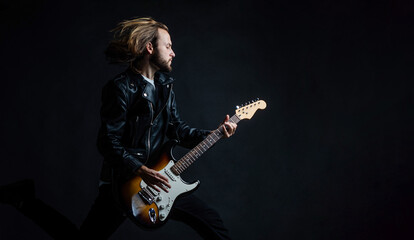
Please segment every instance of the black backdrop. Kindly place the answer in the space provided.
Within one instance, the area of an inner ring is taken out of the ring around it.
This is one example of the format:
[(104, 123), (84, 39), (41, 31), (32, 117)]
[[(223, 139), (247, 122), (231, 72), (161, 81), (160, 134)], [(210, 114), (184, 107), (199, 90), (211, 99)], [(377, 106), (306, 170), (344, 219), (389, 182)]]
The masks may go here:
[[(312, 1), (306, 2), (220, 1), (121, 1), (104, 3), (100, 1), (1, 1), (1, 36), (0, 41), (1, 63), (1, 154), (0, 185), (26, 178), (34, 178), (38, 196), (80, 226), (96, 196), (101, 158), (94, 145), (99, 125), (100, 92), (103, 84), (124, 68), (107, 64), (103, 52), (112, 35), (108, 31), (120, 21), (136, 16), (151, 16), (169, 26), (176, 54), (172, 75), (177, 79), (175, 88), (182, 117), (193, 126), (214, 129), (227, 113), (232, 115), (235, 105), (258, 97), (267, 101), (268, 109), (256, 113), (252, 120), (240, 122), (236, 136), (219, 143), (184, 174), (188, 181), (199, 179), (202, 184), (196, 193), (219, 211), (235, 239), (407, 239), (414, 237), (411, 228), (414, 222), (413, 165), (410, 157), (413, 114), (413, 87), (411, 75), (413, 31), (413, 4), (396, 1)], [(10, 206), (0, 205), (0, 239), (49, 239), (48, 235)], [(198, 235), (184, 224), (172, 221), (157, 232), (142, 231), (127, 220), (111, 239), (162, 239), (198, 239)]]

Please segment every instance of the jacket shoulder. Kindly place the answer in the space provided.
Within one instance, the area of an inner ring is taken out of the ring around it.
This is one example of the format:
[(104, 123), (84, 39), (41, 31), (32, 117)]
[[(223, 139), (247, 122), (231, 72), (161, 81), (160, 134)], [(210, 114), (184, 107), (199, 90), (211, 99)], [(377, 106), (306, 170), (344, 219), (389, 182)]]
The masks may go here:
[(127, 74), (125, 73), (120, 73), (113, 78), (107, 82), (107, 85), (111, 85), (115, 87), (122, 88), (120, 89), (125, 89), (126, 87), (129, 83), (129, 78)]
[(120, 90), (125, 93), (128, 92), (129, 89), (135, 87), (133, 83), (131, 86), (131, 82), (132, 82), (129, 76), (125, 72), (117, 75), (111, 79), (104, 85), (103, 89), (110, 90), (114, 91), (112, 90), (118, 91)]

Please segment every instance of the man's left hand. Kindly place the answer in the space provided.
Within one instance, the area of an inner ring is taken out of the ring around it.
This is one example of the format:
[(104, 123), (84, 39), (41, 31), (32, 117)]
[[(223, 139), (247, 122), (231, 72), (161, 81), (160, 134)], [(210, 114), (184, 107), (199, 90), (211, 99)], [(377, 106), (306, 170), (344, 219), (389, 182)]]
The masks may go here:
[(237, 128), (237, 124), (232, 122), (229, 122), (229, 115), (226, 115), (225, 119), (224, 120), (222, 125), (223, 131), (223, 138), (228, 138), (232, 136), (235, 132)]

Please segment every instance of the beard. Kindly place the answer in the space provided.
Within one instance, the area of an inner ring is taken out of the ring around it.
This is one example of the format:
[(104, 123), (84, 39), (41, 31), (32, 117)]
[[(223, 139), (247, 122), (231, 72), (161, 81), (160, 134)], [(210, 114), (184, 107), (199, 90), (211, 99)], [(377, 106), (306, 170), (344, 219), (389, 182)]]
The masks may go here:
[(171, 64), (170, 66), (168, 63), (168, 61), (161, 59), (161, 57), (158, 51), (155, 51), (154, 56), (153, 54), (150, 58), (150, 62), (154, 65), (159, 68), (159, 71), (164, 72), (171, 72), (172, 70)]

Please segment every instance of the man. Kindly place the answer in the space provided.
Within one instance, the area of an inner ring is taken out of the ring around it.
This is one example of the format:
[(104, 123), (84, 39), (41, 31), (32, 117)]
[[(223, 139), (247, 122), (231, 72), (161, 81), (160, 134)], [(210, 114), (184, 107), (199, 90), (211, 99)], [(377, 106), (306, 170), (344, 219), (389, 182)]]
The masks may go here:
[[(181, 146), (192, 147), (196, 145), (208, 135), (210, 131), (191, 128), (179, 118), (174, 93), (172, 89), (174, 80), (165, 73), (172, 70), (171, 64), (175, 54), (172, 48), (172, 44), (167, 26), (150, 18), (139, 18), (121, 22), (115, 30), (114, 38), (110, 43), (106, 51), (107, 56), (111, 62), (128, 64), (128, 69), (106, 84), (102, 92), (101, 123), (97, 144), (99, 150), (104, 157), (99, 194), (80, 230), (64, 216), (34, 196), (34, 186), (32, 181), (24, 181), (0, 188), (0, 202), (11, 204), (26, 216), (30, 218), (56, 239), (107, 239), (113, 234), (126, 218), (124, 213), (119, 209), (112, 188), (117, 184), (138, 175), (150, 186), (158, 191), (167, 191), (171, 187), (167, 178), (147, 166), (156, 159), (164, 142), (168, 139), (176, 139)], [(205, 203), (195, 196), (190, 194), (176, 199), (170, 217), (188, 224), (193, 228), (205, 239), (230, 239), (228, 232), (217, 212), (210, 208)], [(230, 116), (226, 115), (222, 127), (223, 137), (227, 138), (234, 134), (237, 125), (228, 121)]]
[[(166, 139), (177, 139), (182, 146), (189, 147), (195, 146), (208, 135), (210, 131), (191, 128), (184, 122), (180, 118), (177, 110), (174, 93), (172, 89), (174, 80), (165, 73), (172, 70), (171, 65), (175, 54), (172, 48), (172, 42), (166, 26), (150, 18), (138, 18), (119, 23), (113, 38), (105, 53), (112, 63), (128, 63), (129, 69), (109, 82), (103, 89), (101, 114), (102, 124), (98, 138), (98, 147), (105, 159), (102, 174), (100, 194), (94, 205), (81, 230), (87, 229), (85, 235), (92, 234), (96, 237), (95, 227), (100, 229), (103, 238), (107, 238), (123, 221), (125, 217), (118, 209), (113, 201), (111, 187), (114, 178), (121, 181), (136, 175), (140, 176), (148, 185), (159, 191), (167, 191), (170, 186), (168, 179), (156, 171), (147, 167), (158, 153)], [(206, 239), (229, 239), (228, 233), (217, 213), (195, 196), (191, 195), (176, 199), (170, 218), (182, 221), (190, 225)], [(228, 121), (230, 116), (226, 115), (223, 125), (224, 137), (229, 137), (234, 134), (237, 125)], [(105, 209), (105, 214), (100, 213)]]

